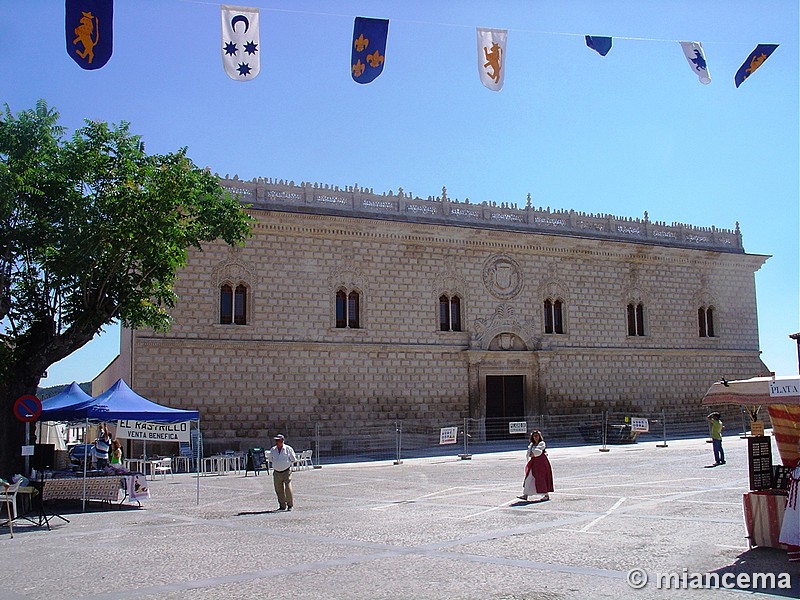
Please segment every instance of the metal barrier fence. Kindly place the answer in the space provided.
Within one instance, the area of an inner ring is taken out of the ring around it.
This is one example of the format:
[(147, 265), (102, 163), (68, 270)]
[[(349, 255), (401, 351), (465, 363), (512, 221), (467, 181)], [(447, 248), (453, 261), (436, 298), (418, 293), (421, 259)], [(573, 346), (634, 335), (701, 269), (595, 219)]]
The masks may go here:
[[(575, 415), (540, 415), (517, 419), (475, 419), (465, 418), (457, 422), (438, 422), (430, 420), (408, 419), (373, 423), (345, 436), (323, 425), (317, 425), (309, 447), (314, 449), (312, 461), (316, 467), (326, 463), (390, 460), (397, 464), (408, 458), (428, 456), (458, 456), (469, 458), (472, 454), (523, 449), (527, 447), (529, 433), (536, 429), (540, 430), (549, 447), (580, 445), (599, 445), (605, 451), (618, 444), (654, 443), (659, 447), (668, 447), (669, 440), (701, 436), (708, 433), (708, 425), (704, 415), (682, 421), (671, 419), (669, 413), (663, 410), (655, 413), (627, 413), (607, 411)], [(749, 428), (750, 418), (746, 411), (732, 412), (731, 408), (726, 416), (726, 435), (746, 434)]]

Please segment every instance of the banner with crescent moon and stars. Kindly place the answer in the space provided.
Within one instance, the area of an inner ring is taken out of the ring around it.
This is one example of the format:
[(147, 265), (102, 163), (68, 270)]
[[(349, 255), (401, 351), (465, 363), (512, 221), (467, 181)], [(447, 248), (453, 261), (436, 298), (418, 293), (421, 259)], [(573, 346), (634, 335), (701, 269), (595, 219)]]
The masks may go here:
[(104, 66), (111, 57), (113, 50), (113, 0), (66, 0), (65, 7), (65, 19), (66, 47), (68, 55), (84, 70), (95, 70)]
[(255, 8), (221, 5), (222, 47), (222, 58), (225, 71), (231, 79), (238, 81), (249, 81), (255, 78), (260, 71), (260, 38), (259, 9)]

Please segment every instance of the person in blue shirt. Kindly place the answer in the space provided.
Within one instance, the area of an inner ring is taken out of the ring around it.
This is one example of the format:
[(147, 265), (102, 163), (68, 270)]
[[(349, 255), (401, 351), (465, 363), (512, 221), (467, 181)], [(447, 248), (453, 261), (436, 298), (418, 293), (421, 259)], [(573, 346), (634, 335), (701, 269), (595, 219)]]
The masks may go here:
[(109, 453), (111, 445), (111, 437), (105, 424), (101, 424), (98, 432), (98, 436), (94, 444), (94, 448), (95, 464), (98, 469), (106, 469), (109, 465)]

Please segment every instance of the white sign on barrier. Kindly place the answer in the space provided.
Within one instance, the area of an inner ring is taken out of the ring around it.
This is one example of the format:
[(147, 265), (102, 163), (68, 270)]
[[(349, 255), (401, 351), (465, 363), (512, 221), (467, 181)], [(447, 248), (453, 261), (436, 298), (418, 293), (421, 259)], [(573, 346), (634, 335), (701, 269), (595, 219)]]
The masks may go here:
[(156, 423), (132, 420), (119, 420), (116, 429), (116, 437), (129, 439), (162, 442), (189, 442), (190, 438), (190, 421), (175, 423)]
[(649, 432), (649, 422), (647, 418), (643, 418), (631, 417), (631, 426), (633, 431), (643, 433)]
[(440, 445), (445, 444), (455, 444), (457, 441), (457, 437), (458, 427), (447, 427), (440, 429)]
[(526, 420), (521, 422), (509, 422), (509, 434), (527, 434), (527, 424)]

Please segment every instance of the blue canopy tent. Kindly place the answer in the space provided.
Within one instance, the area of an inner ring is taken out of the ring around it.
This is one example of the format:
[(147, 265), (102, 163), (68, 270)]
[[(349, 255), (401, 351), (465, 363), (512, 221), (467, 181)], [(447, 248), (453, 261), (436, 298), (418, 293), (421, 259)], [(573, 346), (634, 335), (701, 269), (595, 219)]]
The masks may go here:
[[(199, 411), (176, 409), (164, 406), (151, 401), (134, 392), (122, 379), (118, 379), (107, 391), (94, 398), (83, 392), (75, 382), (65, 391), (43, 402), (43, 409), (39, 421), (74, 421), (99, 422), (117, 421), (121, 419), (165, 423), (196, 421), (199, 430)], [(197, 479), (197, 501), (199, 505), (199, 456), (196, 461)], [(84, 480), (85, 474), (87, 461), (84, 461)]]
[(86, 415), (90, 420), (101, 421), (114, 421), (122, 419), (162, 422), (199, 421), (199, 411), (176, 409), (160, 405), (145, 398), (134, 392), (122, 379), (118, 379), (107, 391), (94, 398), (92, 402), (86, 409)]
[(42, 412), (38, 421), (59, 421), (82, 420), (86, 419), (86, 413), (81, 411), (94, 401), (94, 398), (88, 394), (74, 381), (63, 391), (53, 396), (42, 401)]

